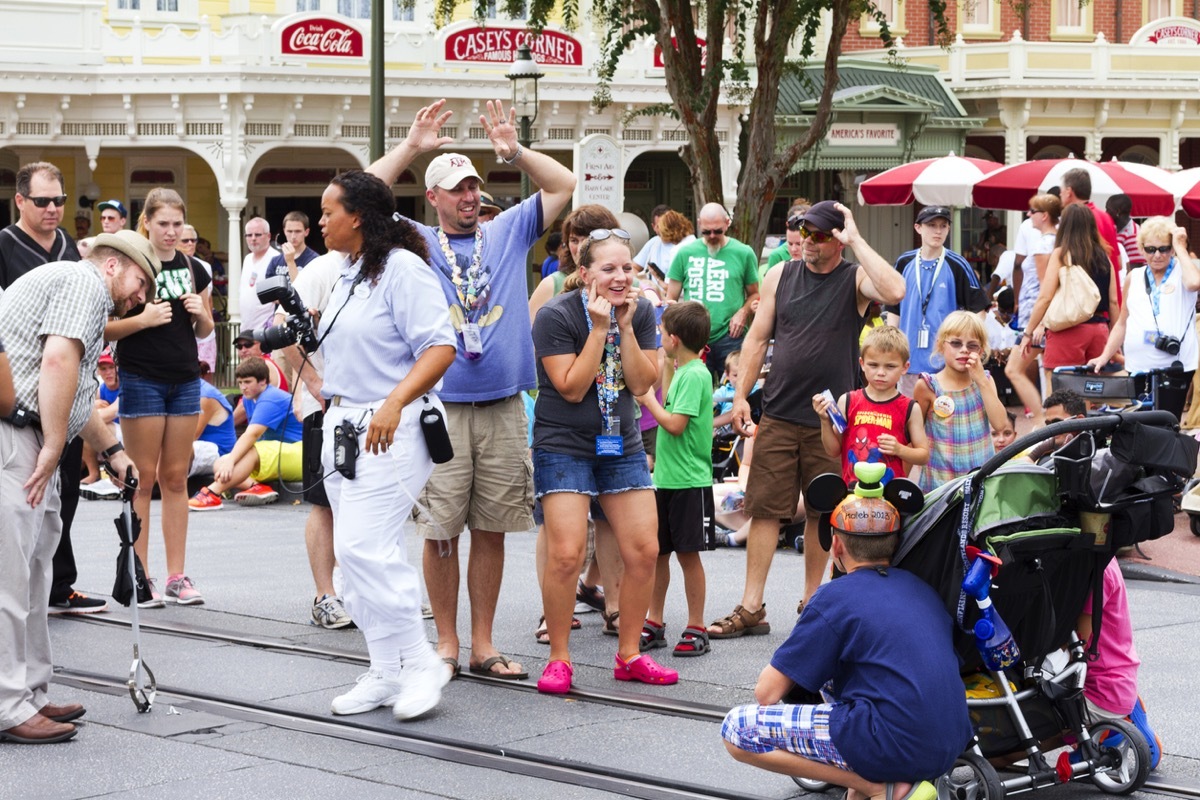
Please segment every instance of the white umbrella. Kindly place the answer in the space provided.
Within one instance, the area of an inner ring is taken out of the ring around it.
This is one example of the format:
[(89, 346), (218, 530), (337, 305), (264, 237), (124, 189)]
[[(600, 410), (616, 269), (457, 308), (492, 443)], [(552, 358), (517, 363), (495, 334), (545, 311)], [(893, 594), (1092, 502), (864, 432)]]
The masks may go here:
[(1000, 164), (982, 159), (957, 157), (952, 153), (946, 157), (920, 160), (895, 167), (866, 180), (859, 185), (858, 198), (861, 205), (905, 205), (916, 201), (924, 205), (962, 207), (971, 205), (971, 195), (974, 184), (990, 172), (1000, 168)]

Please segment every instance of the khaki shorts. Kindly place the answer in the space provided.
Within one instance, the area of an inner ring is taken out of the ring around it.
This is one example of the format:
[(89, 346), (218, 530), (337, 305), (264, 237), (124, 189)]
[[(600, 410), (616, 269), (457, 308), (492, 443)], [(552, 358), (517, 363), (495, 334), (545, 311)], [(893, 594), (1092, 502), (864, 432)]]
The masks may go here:
[[(840, 458), (826, 455), (821, 440), (821, 429), (807, 427), (764, 416), (756, 431), (745, 496), (744, 514), (756, 519), (776, 519), (789, 521), (793, 520), (801, 491), (806, 489), (813, 478), (823, 473), (841, 474)], [(820, 515), (806, 507), (806, 515), (813, 520)]]
[(266, 482), (280, 480), (294, 482), (303, 480), (303, 442), (284, 443), (277, 441), (257, 441), (254, 446), (259, 459), (259, 466), (250, 474), (250, 479), (255, 482)]
[(474, 406), (464, 403), (445, 403), (447, 426), (454, 453), (453, 460), (436, 466), (419, 499), (420, 504), (437, 520), (434, 525), (420, 508), (413, 508), (417, 533), (426, 539), (441, 540), (457, 537), (465, 525), (468, 529), (498, 532), (528, 531), (534, 527), (532, 512), (533, 501), (532, 472), (524, 404), (518, 395), (487, 406)]

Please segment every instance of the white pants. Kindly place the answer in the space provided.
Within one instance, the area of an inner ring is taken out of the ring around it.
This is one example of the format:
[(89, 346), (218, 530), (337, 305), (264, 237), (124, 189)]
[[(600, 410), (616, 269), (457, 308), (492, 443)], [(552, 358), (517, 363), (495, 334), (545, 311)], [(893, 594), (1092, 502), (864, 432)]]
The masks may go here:
[(52, 675), (52, 664), (47, 617), (52, 571), (52, 558), (61, 537), (59, 470), (54, 470), (41, 503), (33, 509), (28, 505), (23, 485), (33, 473), (41, 446), (41, 435), (31, 428), (18, 429), (0, 422), (0, 730), (16, 726), (32, 718), (48, 701), (47, 693)]
[[(422, 404), (418, 401), (405, 408), (388, 453), (372, 455), (365, 451), (365, 432), (371, 418), (370, 409), (330, 406), (324, 416), (322, 457), (327, 491), (334, 517), (334, 549), (344, 580), (343, 603), (368, 642), (397, 635), (409, 642), (427, 639), (421, 616), (420, 574), (407, 560), (403, 525), (409, 520), (414, 500), (419, 495), (434, 468), (418, 423)], [(360, 452), (356, 464), (356, 477), (349, 481), (333, 469), (334, 428), (345, 420), (363, 429), (359, 437)]]

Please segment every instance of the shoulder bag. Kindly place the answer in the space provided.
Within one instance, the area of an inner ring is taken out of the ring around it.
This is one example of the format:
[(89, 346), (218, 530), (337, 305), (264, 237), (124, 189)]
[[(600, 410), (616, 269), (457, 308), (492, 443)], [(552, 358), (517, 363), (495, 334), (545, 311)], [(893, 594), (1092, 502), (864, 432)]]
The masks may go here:
[(1061, 265), (1058, 275), (1058, 287), (1044, 316), (1043, 323), (1047, 330), (1056, 332), (1068, 329), (1085, 322), (1093, 317), (1100, 302), (1100, 291), (1090, 274), (1082, 267), (1072, 263), (1069, 253), (1064, 252), (1065, 263)]

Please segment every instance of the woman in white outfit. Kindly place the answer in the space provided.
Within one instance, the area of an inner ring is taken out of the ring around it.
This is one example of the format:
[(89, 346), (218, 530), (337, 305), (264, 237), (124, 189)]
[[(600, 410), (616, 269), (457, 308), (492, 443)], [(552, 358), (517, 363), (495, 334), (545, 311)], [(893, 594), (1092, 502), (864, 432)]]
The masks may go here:
[(1182, 419), (1186, 395), (1200, 359), (1194, 322), (1196, 302), (1200, 285), (1200, 272), (1189, 255), (1187, 231), (1166, 217), (1151, 217), (1141, 226), (1137, 240), (1146, 257), (1148, 265), (1130, 270), (1125, 277), (1124, 290), (1125, 304), (1111, 330), (1104, 351), (1088, 363), (1096, 370), (1102, 369), (1120, 348), (1124, 351), (1126, 370), (1131, 373), (1166, 370), (1172, 373), (1159, 383), (1158, 406)]
[[(344, 605), (366, 637), (371, 667), (348, 692), (333, 699), (333, 714), (359, 714), (388, 704), (397, 720), (412, 719), (436, 707), (448, 673), (427, 639), (420, 611), (421, 600), (418, 569), (407, 562), (403, 526), (433, 467), (418, 418), (423, 408), (442, 406), (433, 393), (454, 358), (456, 341), (439, 283), (428, 264), (425, 244), (411, 224), (393, 219), (394, 199), (388, 187), (375, 176), (355, 170), (338, 175), (322, 195), (321, 227), (327, 249), (348, 254), (318, 329), (326, 366), (322, 393), (328, 404), (323, 427), (323, 455), (327, 491), (335, 519), (334, 550), (344, 578)], [(353, 428), (358, 447), (352, 479), (335, 470), (334, 441), (337, 426)]]

